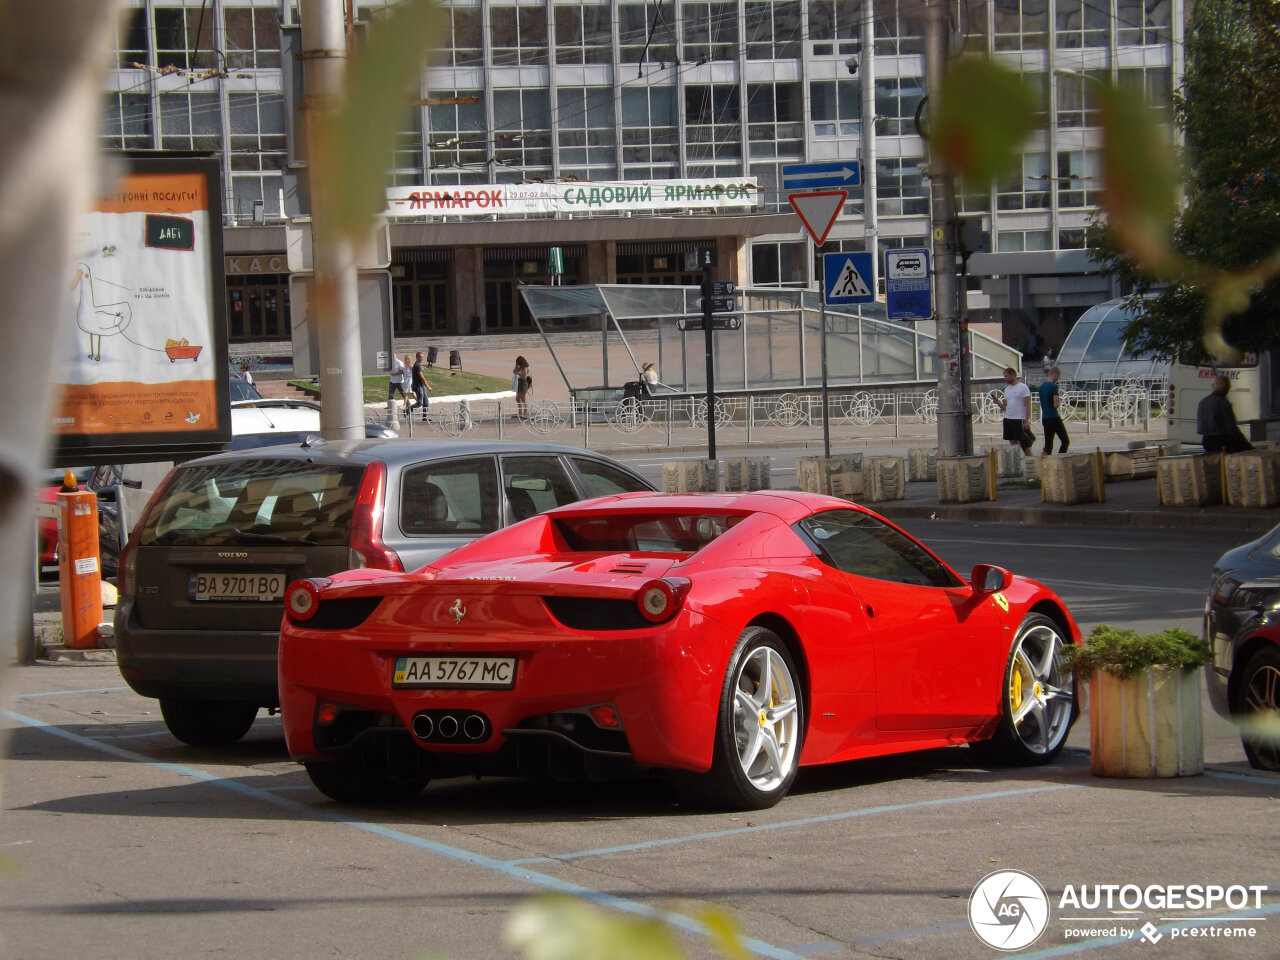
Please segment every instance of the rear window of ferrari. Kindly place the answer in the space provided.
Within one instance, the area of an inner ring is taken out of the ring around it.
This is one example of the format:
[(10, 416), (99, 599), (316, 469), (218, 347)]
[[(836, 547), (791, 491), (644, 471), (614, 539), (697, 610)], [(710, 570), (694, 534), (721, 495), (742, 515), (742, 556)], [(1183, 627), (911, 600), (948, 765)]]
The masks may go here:
[(595, 553), (624, 552), (694, 553), (724, 534), (745, 518), (746, 514), (684, 513), (662, 514), (596, 514), (556, 517), (554, 521), (557, 532), (570, 552)]
[(148, 515), (139, 540), (140, 545), (200, 545), (305, 542), (330, 545), (346, 543), (364, 467), (317, 464), (292, 460), (263, 459), (238, 460), (214, 465), (192, 466), (175, 470)]

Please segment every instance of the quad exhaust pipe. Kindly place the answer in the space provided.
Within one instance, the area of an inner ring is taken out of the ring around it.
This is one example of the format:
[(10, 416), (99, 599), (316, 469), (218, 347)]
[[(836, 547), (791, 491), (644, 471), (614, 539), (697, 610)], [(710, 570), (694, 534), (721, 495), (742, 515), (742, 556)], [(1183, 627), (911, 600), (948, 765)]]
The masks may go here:
[(411, 729), (415, 737), (425, 742), (436, 743), (483, 742), (491, 736), (491, 726), (488, 720), (483, 714), (472, 712), (438, 711), (422, 711), (414, 716), (411, 722)]

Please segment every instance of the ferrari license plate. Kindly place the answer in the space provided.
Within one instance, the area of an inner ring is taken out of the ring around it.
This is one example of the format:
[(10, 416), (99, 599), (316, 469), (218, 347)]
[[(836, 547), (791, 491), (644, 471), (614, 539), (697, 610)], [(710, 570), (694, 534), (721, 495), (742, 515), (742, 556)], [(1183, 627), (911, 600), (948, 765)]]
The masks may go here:
[(254, 601), (267, 602), (281, 600), (287, 580), (284, 573), (191, 573), (188, 580), (188, 599), (195, 601)]
[(488, 688), (505, 689), (513, 687), (516, 667), (516, 658), (490, 657), (401, 657), (396, 660), (391, 686), (398, 688)]

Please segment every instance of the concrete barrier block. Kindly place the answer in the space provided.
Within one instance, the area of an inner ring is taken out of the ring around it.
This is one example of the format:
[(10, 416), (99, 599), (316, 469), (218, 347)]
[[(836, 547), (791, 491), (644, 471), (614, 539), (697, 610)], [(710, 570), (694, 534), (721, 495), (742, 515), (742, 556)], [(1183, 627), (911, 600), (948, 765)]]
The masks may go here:
[(771, 485), (770, 468), (771, 461), (769, 457), (726, 457), (724, 461), (724, 490), (729, 491), (749, 491), (769, 489)]
[(913, 448), (908, 451), (908, 476), (911, 481), (937, 481), (937, 467), (938, 447), (929, 447), (927, 448)]
[(1256, 450), (1226, 455), (1224, 471), (1224, 501), (1230, 505), (1251, 508), (1268, 508), (1280, 505), (1280, 450)]
[(1127, 450), (1104, 453), (1104, 475), (1107, 480), (1124, 480), (1154, 477), (1156, 473), (1156, 462), (1161, 454), (1160, 447), (1140, 447)]
[(1158, 503), (1167, 506), (1202, 506), (1222, 502), (1222, 453), (1170, 456), (1157, 458), (1157, 487)]
[(905, 461), (900, 457), (870, 457), (864, 460), (862, 473), (863, 483), (863, 497), (865, 501), (876, 502), (904, 499), (906, 494)]
[(937, 458), (937, 483), (940, 502), (960, 503), (990, 501), (996, 500), (996, 468), (994, 455), (977, 455), (964, 457)]
[(1019, 479), (1024, 477), (1024, 465), (1027, 459), (1020, 446), (1006, 443), (998, 445), (985, 445), (980, 449), (982, 454), (995, 453), (997, 462), (998, 478), (1004, 478)]
[(703, 492), (715, 492), (718, 488), (718, 462), (713, 460), (669, 460), (663, 462), (662, 477), (662, 491), (668, 493)]
[(1090, 454), (1070, 454), (1065, 456), (1045, 457), (1042, 464), (1043, 472), (1041, 480), (1042, 498), (1045, 503), (1068, 504), (1105, 501), (1104, 479), (1102, 475), (1101, 454)]
[[(833, 492), (832, 476), (844, 473), (854, 473), (860, 476), (863, 458), (861, 453), (830, 457), (800, 457), (796, 459), (797, 486), (800, 491), (839, 496), (846, 496), (846, 494)], [(851, 481), (842, 481), (841, 489), (845, 489)]]

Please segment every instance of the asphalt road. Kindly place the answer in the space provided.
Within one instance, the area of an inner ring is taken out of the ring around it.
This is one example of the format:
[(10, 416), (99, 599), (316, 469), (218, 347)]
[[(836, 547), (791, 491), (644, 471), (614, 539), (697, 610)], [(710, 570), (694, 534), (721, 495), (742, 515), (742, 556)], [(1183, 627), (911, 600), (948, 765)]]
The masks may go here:
[[(112, 663), (23, 666), (9, 671), (0, 722), (10, 733), (0, 830), (0, 956), (24, 959), (74, 957), (133, 960), (185, 957), (501, 958), (514, 955), (501, 938), (512, 908), (545, 891), (575, 892), (618, 918), (661, 916), (676, 921), (684, 957), (719, 957), (698, 918), (708, 905), (729, 909), (757, 957), (958, 960), (995, 956), (968, 927), (970, 892), (993, 870), (1022, 869), (1045, 886), (1054, 908), (1044, 936), (1017, 955), (1026, 957), (1273, 958), (1280, 954), (1280, 841), (1273, 825), (1280, 779), (1250, 776), (1232, 729), (1208, 717), (1205, 776), (1152, 782), (1095, 778), (1089, 772), (1087, 718), (1078, 724), (1061, 759), (1049, 767), (1007, 770), (983, 768), (964, 747), (803, 771), (792, 795), (772, 810), (744, 815), (692, 813), (677, 806), (659, 780), (618, 784), (545, 784), (498, 780), (434, 782), (419, 801), (402, 807), (344, 806), (325, 801), (285, 753), (277, 719), (262, 716), (244, 743), (221, 751), (184, 747), (165, 732), (156, 705), (127, 691)], [(1031, 574), (1060, 590), (1083, 624), (1197, 626), (1209, 564), (1236, 539), (1230, 534), (1029, 528), (922, 521), (908, 525), (962, 572), (981, 558)], [(1256, 907), (1194, 912), (1201, 939), (1187, 938), (1189, 911), (1143, 905), (1131, 912), (1059, 908), (1064, 892), (1108, 884), (1162, 887), (1175, 884), (1266, 885)], [(1156, 943), (1077, 933), (1139, 928), (1148, 921)]]

